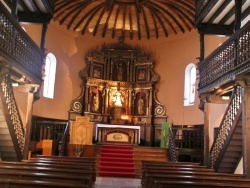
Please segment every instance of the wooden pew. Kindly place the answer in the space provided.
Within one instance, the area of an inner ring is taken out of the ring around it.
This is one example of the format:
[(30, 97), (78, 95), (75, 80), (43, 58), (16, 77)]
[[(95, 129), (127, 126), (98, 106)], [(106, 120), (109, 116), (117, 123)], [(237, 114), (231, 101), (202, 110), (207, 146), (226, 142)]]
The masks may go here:
[(80, 158), (72, 157), (50, 157), (52, 158), (46, 157), (40, 157), (38, 158), (30, 158), (30, 160), (37, 160), (52, 161), (73, 162), (85, 163), (88, 162), (92, 163), (96, 163), (96, 158), (78, 157)]
[[(224, 182), (226, 184), (225, 187), (230, 187), (228, 186), (233, 185), (233, 187), (237, 187), (238, 184), (242, 186), (238, 186), (243, 188), (246, 184), (250, 188), (250, 179), (245, 179), (243, 175), (238, 174), (238, 175), (234, 174), (216, 173), (211, 169), (204, 167), (200, 167), (196, 164), (191, 164), (167, 162), (151, 162), (145, 161), (147, 162), (142, 162), (142, 185), (146, 188), (169, 188), (192, 187), (203, 187), (202, 183), (207, 182), (208, 186), (205, 187), (223, 187)], [(180, 183), (178, 182), (186, 182), (186, 184)]]
[(154, 185), (152, 188), (202, 188), (200, 187), (205, 188), (249, 188), (250, 186), (250, 184), (242, 182), (243, 183), (233, 183), (233, 181), (223, 182), (214, 182), (206, 181), (201, 182), (193, 181), (180, 181), (162, 180), (155, 180)]
[(168, 161), (164, 162), (154, 161), (142, 161), (141, 166), (142, 164), (142, 170), (145, 167), (151, 166), (158, 167), (158, 166), (161, 167), (174, 167), (191, 168), (207, 168), (206, 166), (202, 166), (198, 163), (181, 162), (176, 162)]
[(198, 172), (194, 174), (190, 173), (188, 175), (184, 173), (178, 171), (177, 173), (173, 173), (155, 174), (157, 173), (146, 174), (145, 182), (145, 186), (146, 188), (153, 187), (155, 181), (158, 180), (164, 180), (169, 181), (167, 180), (176, 181), (208, 181), (213, 182), (211, 181), (217, 182), (221, 181), (222, 182), (232, 181), (233, 180), (240, 183), (244, 182), (250, 183), (250, 180), (248, 179), (244, 179), (244, 176), (242, 175), (227, 174), (221, 173), (211, 173), (207, 172), (203, 173), (202, 172)]
[(31, 180), (13, 179), (6, 179), (0, 178), (0, 183), (1, 187), (6, 188), (29, 188), (27, 187), (34, 188), (87, 188), (88, 186), (81, 184), (77, 183), (65, 182), (60, 183), (60, 182), (43, 181), (35, 180)]
[[(22, 172), (27, 173), (27, 176), (32, 177), (37, 180), (34, 176), (30, 175), (33, 173), (39, 175), (38, 177), (36, 178), (46, 180), (51, 179), (53, 179), (49, 177), (57, 177), (56, 181), (58, 182), (62, 182), (66, 180), (66, 178), (69, 183), (69, 181), (83, 184), (85, 186), (92, 187), (94, 184), (96, 179), (96, 175), (95, 170), (93, 167), (87, 167), (85, 168), (74, 165), (70, 165), (62, 166), (64, 165), (46, 164), (42, 164), (19, 162), (0, 162), (0, 172), (6, 173), (6, 172), (10, 173), (10, 177), (16, 176), (14, 174), (15, 171), (19, 176), (18, 172)], [(74, 178), (77, 176), (82, 177), (82, 179), (79, 178)], [(79, 181), (80, 182), (75, 181), (78, 179)], [(7, 178), (6, 175), (5, 178)], [(2, 177), (1, 175), (0, 178)]]
[(69, 182), (74, 183), (81, 184), (85, 186), (86, 187), (91, 187), (93, 186), (92, 182), (92, 178), (91, 176), (81, 175), (77, 175), (65, 173), (41, 173), (25, 171), (25, 172), (9, 170), (3, 169), (5, 170), (0, 170), (0, 179), (12, 179), (31, 180), (48, 181), (52, 182), (69, 183)]
[(35, 160), (37, 161), (29, 160), (23, 160), (22, 163), (22, 165), (40, 166), (49, 167), (67, 168), (86, 169), (91, 169), (95, 170), (95, 164), (87, 162), (85, 163), (69, 162), (53, 161)]
[(42, 159), (40, 158), (55, 159), (59, 159), (74, 160), (90, 160), (88, 159), (92, 160), (96, 158), (94, 157), (80, 157), (66, 156), (62, 156), (48, 155), (35, 155), (37, 156), (33, 158), (38, 158)]
[(172, 167), (157, 167), (160, 169), (154, 168), (149, 168), (143, 169), (141, 183), (143, 185), (148, 185), (150, 180), (151, 174), (178, 174), (176, 175), (184, 173), (192, 174), (197, 173), (195, 174), (204, 173), (214, 173), (214, 171), (210, 169), (198, 168), (190, 168)]

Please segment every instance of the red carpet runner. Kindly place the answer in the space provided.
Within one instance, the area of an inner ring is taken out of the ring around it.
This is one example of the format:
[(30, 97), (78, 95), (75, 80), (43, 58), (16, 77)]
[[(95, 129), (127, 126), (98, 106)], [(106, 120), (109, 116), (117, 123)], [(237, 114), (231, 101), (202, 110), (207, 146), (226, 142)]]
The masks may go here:
[(135, 177), (134, 167), (133, 156), (133, 148), (132, 146), (112, 145), (103, 145), (101, 151), (100, 166), (100, 170), (99, 174), (100, 176), (119, 177)]

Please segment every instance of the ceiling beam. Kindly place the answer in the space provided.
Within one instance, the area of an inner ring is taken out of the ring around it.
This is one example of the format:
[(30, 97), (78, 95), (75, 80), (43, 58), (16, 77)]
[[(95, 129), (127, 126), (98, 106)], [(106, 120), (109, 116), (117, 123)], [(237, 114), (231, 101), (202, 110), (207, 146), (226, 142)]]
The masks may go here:
[(18, 20), (19, 22), (34, 23), (49, 23), (52, 18), (51, 16), (47, 14), (43, 14), (29, 13), (18, 12)]
[(234, 33), (233, 28), (233, 27), (229, 25), (228, 27), (227, 25), (221, 26), (213, 24), (214, 25), (212, 25), (201, 24), (198, 26), (197, 27), (200, 33), (207, 34), (220, 35), (224, 35), (229, 36), (233, 34)]

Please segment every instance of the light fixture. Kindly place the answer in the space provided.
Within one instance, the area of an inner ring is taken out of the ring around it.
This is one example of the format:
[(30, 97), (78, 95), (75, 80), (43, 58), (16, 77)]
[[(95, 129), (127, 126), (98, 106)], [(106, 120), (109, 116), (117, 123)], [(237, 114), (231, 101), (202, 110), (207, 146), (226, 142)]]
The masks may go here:
[(228, 96), (222, 96), (222, 99), (225, 100), (229, 100), (231, 98)]

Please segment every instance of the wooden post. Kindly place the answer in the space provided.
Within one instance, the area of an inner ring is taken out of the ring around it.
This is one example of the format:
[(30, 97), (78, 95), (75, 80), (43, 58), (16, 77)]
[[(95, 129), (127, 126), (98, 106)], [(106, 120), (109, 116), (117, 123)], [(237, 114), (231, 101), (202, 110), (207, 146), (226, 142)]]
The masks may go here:
[(204, 102), (204, 165), (206, 166), (210, 166), (210, 160), (209, 143), (209, 138), (210, 134), (209, 136), (210, 119), (210, 104), (206, 102)]
[(250, 139), (250, 87), (248, 86), (243, 88), (243, 99), (242, 104), (243, 102), (242, 117), (242, 127), (243, 145), (243, 172), (246, 177), (246, 178), (250, 178)]
[(48, 26), (48, 24), (47, 23), (43, 23), (42, 32), (41, 41), (40, 45), (40, 49), (45, 53), (45, 39)]

